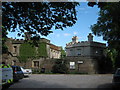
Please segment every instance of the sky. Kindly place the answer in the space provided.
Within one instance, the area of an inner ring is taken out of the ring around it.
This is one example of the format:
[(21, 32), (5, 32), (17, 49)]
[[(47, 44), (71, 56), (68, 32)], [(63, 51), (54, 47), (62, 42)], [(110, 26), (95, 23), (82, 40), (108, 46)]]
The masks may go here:
[[(58, 30), (52, 29), (53, 33), (49, 34), (47, 37), (43, 36), (40, 37), (44, 38), (49, 39), (51, 43), (56, 45), (59, 46), (63, 46), (61, 47), (65, 48), (67, 42), (68, 43), (72, 41), (72, 37), (74, 36), (78, 36), (79, 40), (77, 41), (87, 41), (87, 37), (89, 33), (93, 33), (92, 32), (90, 28), (90, 26), (96, 23), (97, 21), (98, 16), (99, 8), (96, 7), (98, 6), (90, 7), (88, 6), (86, 2), (80, 2), (80, 6), (76, 7), (77, 13), (77, 19), (78, 19), (76, 23), (77, 24), (75, 24), (71, 27), (64, 28), (63, 30), (57, 29)], [(14, 38), (16, 37), (16, 39), (21, 39), (21, 37), (18, 37), (16, 32), (12, 33), (14, 32), (12, 32), (8, 34), (8, 37), (11, 38), (11, 37)], [(106, 41), (104, 41), (102, 37), (98, 37), (93, 35), (94, 36), (93, 40), (99, 42), (106, 43)]]

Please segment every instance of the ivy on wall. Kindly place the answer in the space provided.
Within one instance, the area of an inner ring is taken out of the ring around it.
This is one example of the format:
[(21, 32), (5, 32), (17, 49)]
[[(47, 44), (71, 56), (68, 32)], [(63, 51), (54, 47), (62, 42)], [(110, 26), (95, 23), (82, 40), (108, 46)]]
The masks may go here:
[(32, 59), (36, 57), (36, 50), (35, 46), (32, 45), (28, 43), (23, 43), (25, 44), (21, 44), (19, 51), (19, 55), (18, 58), (20, 62), (22, 62), (26, 63), (30, 57)]
[(47, 48), (46, 50), (47, 46), (46, 43), (42, 42), (40, 44), (39, 42), (38, 51), (38, 56), (41, 57), (47, 57)]
[(47, 51), (46, 46), (47, 48), (46, 43), (42, 42), (38, 44), (38, 48), (37, 50), (35, 46), (31, 44), (26, 42), (27, 43), (21, 44), (19, 51), (19, 55), (18, 58), (20, 62), (26, 63), (28, 60), (29, 59), (33, 59), (41, 57), (47, 57)]

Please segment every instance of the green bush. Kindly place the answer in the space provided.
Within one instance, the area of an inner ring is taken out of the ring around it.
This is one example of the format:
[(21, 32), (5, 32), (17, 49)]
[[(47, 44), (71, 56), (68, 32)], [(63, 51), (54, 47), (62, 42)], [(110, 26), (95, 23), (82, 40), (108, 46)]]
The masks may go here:
[(55, 63), (52, 68), (52, 72), (55, 73), (59, 73), (64, 74), (68, 73), (68, 68), (64, 60), (60, 59), (59, 59), (55, 61)]
[(34, 74), (40, 74), (40, 69), (33, 69), (32, 72)]
[(74, 71), (76, 72), (69, 72), (69, 74), (89, 74), (86, 72), (80, 72)]
[(50, 71), (47, 71), (43, 74), (54, 74)]

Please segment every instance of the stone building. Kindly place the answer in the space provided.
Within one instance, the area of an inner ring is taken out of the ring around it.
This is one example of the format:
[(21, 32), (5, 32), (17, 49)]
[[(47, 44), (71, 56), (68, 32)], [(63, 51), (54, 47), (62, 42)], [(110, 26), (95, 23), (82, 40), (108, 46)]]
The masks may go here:
[[(45, 58), (42, 58), (42, 57), (38, 59), (33, 60), (32, 63), (32, 68), (44, 68), (51, 69), (52, 67), (51, 63), (53, 62), (50, 60), (55, 59), (60, 59), (61, 57), (61, 47), (59, 47), (51, 43), (50, 44), (50, 40), (43, 38), (41, 38), (40, 42), (46, 42), (47, 56), (49, 57)], [(51, 62), (50, 63), (50, 61), (51, 61)], [(46, 63), (45, 64), (45, 62), (46, 62)]]
[(106, 44), (98, 42), (93, 41), (93, 36), (90, 32), (88, 36), (88, 41), (83, 41), (79, 42), (78, 39), (78, 38), (79, 37), (75, 36), (72, 38), (72, 42), (66, 44), (66, 48), (65, 46), (66, 50), (67, 60), (69, 60), (69, 66), (71, 71), (77, 71), (83, 73), (98, 73), (98, 64), (97, 60), (101, 58), (102, 57), (104, 53), (103, 52), (106, 47)]
[[(8, 38), (6, 42), (6, 44), (8, 48), (9, 53), (3, 54), (2, 61), (3, 61), (11, 65), (16, 65), (23, 66), (23, 64), (19, 62), (17, 55), (18, 56), (19, 56), (20, 46), (22, 44), (26, 41), (22, 39), (16, 39)], [(61, 56), (61, 47), (55, 45), (51, 43), (50, 44), (50, 40), (43, 38), (42, 39), (41, 37), (40, 42), (45, 42), (46, 44), (47, 56), (49, 57), (43, 58), (45, 57), (38, 58), (40, 59), (35, 59), (31, 61), (31, 59), (28, 63), (27, 61), (26, 67), (29, 68), (38, 68), (42, 67), (40, 66), (42, 62), (42, 61), (46, 60), (55, 59), (59, 59)]]

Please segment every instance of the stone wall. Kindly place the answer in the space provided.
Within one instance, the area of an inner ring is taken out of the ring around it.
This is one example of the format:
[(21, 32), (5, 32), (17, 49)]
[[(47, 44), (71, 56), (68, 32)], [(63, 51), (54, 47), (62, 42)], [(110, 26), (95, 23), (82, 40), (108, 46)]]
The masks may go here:
[[(98, 67), (97, 60), (96, 58), (86, 57), (66, 57), (65, 60), (67, 60), (67, 65), (69, 69), (69, 72), (73, 72), (84, 73), (93, 74), (98, 73)], [(13, 57), (9, 55), (10, 56), (6, 55), (3, 55), (3, 61), (7, 61), (5, 62), (11, 65), (15, 65), (22, 66), (26, 68), (37, 69), (42, 70), (40, 69), (45, 68), (46, 73), (47, 72), (51, 72), (53, 66), (55, 62), (55, 59), (49, 59), (45, 58), (47, 59), (43, 58), (45, 59), (41, 58), (32, 60), (29, 60), (26, 64), (24, 63), (20, 63), (16, 57)], [(39, 67), (38, 68), (34, 68), (33, 65), (33, 61), (39, 61), (40, 63)], [(75, 62), (75, 69), (70, 69), (70, 62)], [(84, 63), (79, 63), (77, 62), (81, 61)], [(15, 61), (15, 62), (12, 61), (16, 60)]]
[(33, 65), (33, 61), (39, 61), (40, 65), (39, 65), (38, 69), (45, 68), (47, 72), (48, 71), (51, 71), (52, 69), (52, 67), (54, 63), (54, 59), (44, 58), (35, 59), (31, 60), (31, 58), (28, 62), (24, 63), (20, 63), (17, 57), (16, 56), (12, 56), (12, 54), (8, 53), (10, 54), (3, 54), (2, 57), (2, 62), (5, 62), (7, 64), (21, 66), (27, 68), (29, 68), (34, 69), (35, 67)]
[(41, 69), (42, 67), (46, 69), (46, 72), (51, 72), (53, 66), (55, 62), (53, 61), (56, 59), (47, 59), (43, 61), (42, 61), (41, 65)]
[[(68, 58), (64, 58), (66, 59), (68, 63), (68, 67), (70, 67), (70, 62), (75, 62), (75, 69), (71, 69), (69, 68), (70, 73), (71, 72), (75, 72), (84, 73), (93, 74), (98, 73), (98, 66), (97, 68), (98, 64), (97, 66), (97, 60), (95, 58), (85, 57), (66, 57)], [(84, 63), (79, 63), (79, 61), (82, 61)]]

